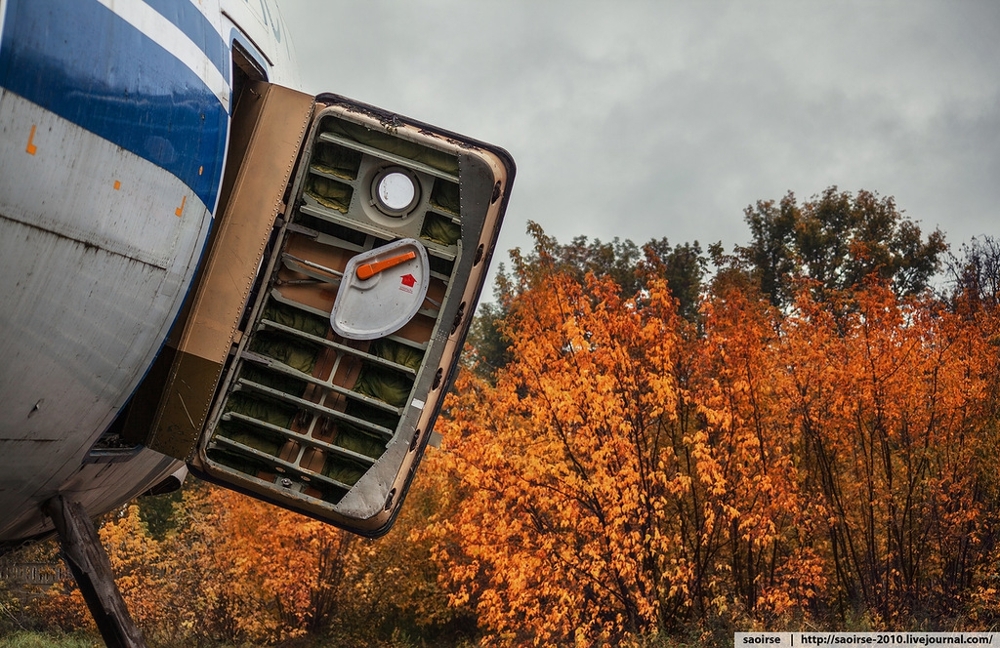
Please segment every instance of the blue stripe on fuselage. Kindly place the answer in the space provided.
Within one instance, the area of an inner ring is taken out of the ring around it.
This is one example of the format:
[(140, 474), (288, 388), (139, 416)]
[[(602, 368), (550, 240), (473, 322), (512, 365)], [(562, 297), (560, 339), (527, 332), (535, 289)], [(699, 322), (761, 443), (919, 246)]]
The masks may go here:
[(230, 75), (229, 52), (224, 41), (205, 15), (189, 0), (144, 0), (154, 10), (175, 25), (197, 45), (227, 81), (231, 82)]
[[(95, 0), (8, 0), (0, 54), (0, 86), (169, 171), (189, 186), (209, 209), (214, 209), (220, 184), (225, 152), (229, 116), (219, 100), (203, 80), (177, 58)], [(206, 38), (192, 40), (202, 44)]]

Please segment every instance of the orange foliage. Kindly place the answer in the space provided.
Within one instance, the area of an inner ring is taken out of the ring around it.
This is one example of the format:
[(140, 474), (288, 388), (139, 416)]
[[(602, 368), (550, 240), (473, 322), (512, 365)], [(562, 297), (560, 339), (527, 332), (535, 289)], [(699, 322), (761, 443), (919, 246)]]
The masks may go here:
[[(464, 374), (457, 384), (448, 422), (439, 424), (448, 442), (450, 464), (469, 493), (455, 518), (442, 522), (459, 546), (440, 545), (438, 558), (447, 562), (445, 577), (454, 587), (454, 602), (474, 600), (480, 624), (494, 631), (500, 644), (607, 641), (654, 628), (684, 605), (691, 586), (692, 560), (675, 549), (684, 543), (684, 524), (663, 524), (671, 516), (670, 501), (691, 491), (691, 477), (673, 451), (681, 392), (674, 369), (679, 341), (672, 303), (662, 283), (640, 300), (620, 300), (613, 285), (592, 279), (584, 286), (556, 275), (517, 304), (509, 322), (516, 360), (493, 389)], [(697, 438), (682, 441), (687, 448), (700, 444)]]
[[(167, 555), (161, 553), (159, 544), (149, 536), (135, 505), (124, 508), (99, 527), (99, 535), (109, 558), (120, 591), (136, 623), (142, 626), (162, 617), (165, 611), (162, 595), (174, 566)], [(87, 611), (81, 592), (71, 580), (55, 584), (44, 597), (34, 600), (31, 607), (34, 613), (51, 625), (68, 630), (85, 628), (96, 631), (96, 626)]]
[[(352, 644), (378, 637), (380, 632), (404, 626), (431, 633), (455, 620), (462, 612), (449, 608), (429, 554), (430, 541), (420, 538), (426, 517), (437, 510), (437, 493), (431, 476), (417, 479), (404, 512), (391, 535), (379, 540), (364, 540), (333, 527), (229, 491), (191, 481), (185, 488), (183, 501), (178, 508), (178, 530), (161, 541), (150, 536), (134, 504), (100, 526), (99, 533), (110, 559), (118, 585), (133, 617), (153, 646), (221, 642), (265, 645), (305, 635), (317, 635), (335, 628), (343, 640)], [(34, 612), (50, 624), (68, 630), (94, 627), (79, 591), (70, 581), (56, 586), (34, 604)]]
[(202, 486), (186, 490), (185, 497), (186, 518), (182, 523), (182, 530), (175, 540), (176, 558), (183, 566), (173, 584), (187, 595), (181, 624), (186, 633), (236, 641), (273, 641), (296, 636), (321, 628), (334, 611), (338, 589), (351, 560), (348, 548), (354, 538), (330, 526), (226, 490)]
[(801, 488), (823, 505), (826, 516), (819, 537), (826, 542), (840, 597), (891, 626), (928, 607), (940, 614), (955, 614), (975, 565), (994, 541), (996, 482), (989, 458), (996, 445), (996, 408), (984, 398), (993, 379), (989, 366), (995, 362), (995, 322), (982, 327), (922, 300), (900, 301), (886, 288), (875, 286), (858, 295), (856, 309), (835, 322), (819, 305), (803, 300), (788, 326), (788, 360), (796, 387), (788, 402), (798, 416), (801, 438), (799, 451), (806, 473)]
[[(367, 541), (245, 497), (205, 486), (186, 490), (178, 531), (160, 542), (150, 537), (133, 507), (100, 529), (125, 597), (143, 628), (170, 628), (181, 636), (267, 643), (344, 626), (351, 617), (373, 629), (405, 626), (420, 632), (475, 618), (486, 645), (608, 645), (719, 619), (731, 629), (782, 628), (795, 621), (816, 627), (865, 616), (874, 627), (900, 628), (920, 618), (925, 627), (988, 629), (1000, 619), (997, 559), (1000, 555), (1000, 485), (995, 468), (999, 429), (1000, 383), (996, 369), (1000, 324), (995, 311), (947, 310), (931, 298), (900, 298), (878, 283), (844, 296), (801, 289), (794, 303), (781, 312), (747, 286), (721, 280), (703, 301), (698, 324), (679, 317), (666, 283), (651, 278), (637, 296), (622, 296), (616, 284), (590, 276), (581, 280), (544, 266), (518, 268), (520, 285), (503, 323), (513, 359), (492, 384), (462, 371), (436, 427), (445, 437), (445, 451), (428, 454), (397, 527), (384, 540)], [(59, 591), (46, 602), (54, 617), (72, 612), (75, 594)]]
[(461, 485), (462, 501), (452, 516), (434, 521), (435, 555), (454, 604), (473, 606), (491, 645), (570, 643), (596, 646), (715, 617), (771, 628), (794, 617), (820, 623), (848, 613), (867, 615), (877, 626), (898, 627), (917, 617), (951, 618), (973, 603), (980, 617), (997, 608), (995, 590), (978, 584), (997, 544), (998, 484), (990, 453), (997, 443), (996, 318), (981, 313), (978, 320), (945, 311), (931, 299), (900, 299), (884, 286), (872, 285), (840, 301), (815, 302), (806, 286), (789, 312), (780, 312), (750, 291), (720, 284), (703, 305), (701, 335), (677, 315), (665, 284), (656, 281), (635, 298), (622, 298), (610, 282), (521, 267), (522, 290), (513, 300), (505, 324), (513, 359), (492, 386), (466, 373), (460, 376), (440, 428), (448, 442), (444, 465)]

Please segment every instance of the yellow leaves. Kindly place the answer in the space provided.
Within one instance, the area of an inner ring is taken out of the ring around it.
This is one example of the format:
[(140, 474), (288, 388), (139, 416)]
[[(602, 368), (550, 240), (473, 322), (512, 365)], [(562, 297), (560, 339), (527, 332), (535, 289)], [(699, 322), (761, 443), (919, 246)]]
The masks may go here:
[[(665, 285), (654, 282), (640, 299), (623, 299), (605, 282), (552, 275), (515, 299), (504, 331), (513, 341), (513, 361), (490, 384), (462, 371), (436, 425), (445, 438), (445, 451), (428, 453), (397, 528), (379, 543), (351, 542), (327, 527), (214, 491), (197, 491), (188, 499), (190, 552), (175, 556), (205, 575), (197, 614), (182, 618), (180, 628), (215, 624), (242, 638), (289, 636), (311, 622), (311, 602), (329, 590), (363, 608), (444, 622), (458, 615), (474, 615), (487, 645), (611, 645), (651, 632), (667, 632), (712, 615), (730, 615), (764, 627), (783, 616), (805, 619), (825, 606), (850, 606), (865, 596), (891, 607), (884, 619), (904, 613), (907, 600), (942, 600), (948, 590), (974, 583), (971, 608), (983, 623), (1000, 613), (994, 545), (1000, 520), (994, 462), (998, 443), (996, 349), (989, 342), (998, 322), (972, 321), (896, 300), (878, 289), (858, 295), (856, 312), (835, 312), (804, 294), (785, 315), (737, 291), (705, 304), (702, 336), (677, 317)], [(127, 556), (169, 556), (173, 551), (139, 538), (144, 532), (129, 515), (107, 529), (109, 545), (120, 548), (124, 570), (141, 565)], [(330, 567), (321, 557), (342, 556), (334, 574)]]
[[(493, 630), (498, 643), (570, 641), (589, 646), (600, 637), (620, 636), (624, 627), (606, 627), (605, 611), (611, 609), (640, 627), (653, 621), (658, 606), (647, 576), (639, 567), (664, 536), (641, 531), (649, 528), (650, 501), (638, 478), (645, 472), (652, 486), (662, 481), (649, 474), (660, 458), (643, 450), (655, 422), (643, 408), (653, 393), (671, 394), (670, 379), (648, 371), (641, 346), (644, 314), (608, 302), (594, 303), (578, 287), (555, 279), (531, 297), (532, 312), (517, 311), (516, 363), (499, 376), (496, 390), (485, 389), (477, 408), (491, 420), (489, 429), (456, 412), (467, 425), (468, 436), (450, 448), (462, 458), (455, 466), (476, 466), (472, 471), (459, 475), (472, 491), (458, 514), (462, 554), (477, 561), (478, 569), (445, 569), (451, 587), (463, 595), (452, 600), (476, 603), (481, 625)], [(660, 413), (672, 404), (657, 402)]]
[[(848, 540), (885, 552), (891, 540), (861, 534), (864, 515), (877, 521), (874, 528), (909, 533), (894, 523), (894, 515), (917, 515), (917, 502), (976, 542), (983, 507), (965, 501), (970, 485), (929, 479), (929, 470), (952, 470), (981, 456), (985, 447), (954, 436), (982, 389), (978, 335), (946, 316), (925, 316), (916, 302), (903, 304), (879, 287), (858, 295), (856, 313), (815, 302), (805, 290), (787, 315), (735, 290), (704, 304), (704, 336), (695, 336), (679, 321), (665, 285), (654, 281), (639, 300), (623, 300), (607, 284), (590, 277), (583, 284), (553, 273), (516, 298), (505, 332), (514, 342), (514, 359), (492, 388), (483, 385), (469, 411), (452, 410), (463, 436), (451, 465), (469, 495), (458, 511), (445, 581), (479, 611), (482, 624), (500, 644), (565, 641), (586, 645), (678, 621), (691, 610), (779, 616), (808, 609), (817, 598), (836, 596), (835, 573), (858, 575), (866, 565), (840, 565)], [(912, 508), (893, 515), (893, 506)]]

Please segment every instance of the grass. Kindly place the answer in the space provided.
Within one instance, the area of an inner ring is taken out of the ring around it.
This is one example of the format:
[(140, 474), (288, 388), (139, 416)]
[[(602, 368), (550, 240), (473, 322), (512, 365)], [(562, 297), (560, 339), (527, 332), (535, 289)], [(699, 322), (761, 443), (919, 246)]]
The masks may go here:
[(90, 635), (82, 634), (57, 635), (37, 633), (26, 631), (20, 631), (0, 638), (0, 648), (103, 648), (104, 644), (100, 639)]

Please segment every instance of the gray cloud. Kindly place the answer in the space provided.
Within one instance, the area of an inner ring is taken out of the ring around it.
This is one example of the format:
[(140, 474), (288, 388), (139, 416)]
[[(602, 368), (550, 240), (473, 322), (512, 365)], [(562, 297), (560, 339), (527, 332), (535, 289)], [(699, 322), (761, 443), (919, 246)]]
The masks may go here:
[(855, 2), (719, 2), (467, 1), (330, 3), (290, 0), (283, 4), (284, 18), (296, 41), (305, 91), (333, 91), (506, 147), (519, 163), (501, 247), (528, 246), (524, 223), (534, 219), (564, 242), (579, 234), (607, 240), (617, 236), (639, 242), (666, 235), (672, 242), (721, 240), (728, 246), (747, 241), (742, 209), (759, 199), (778, 198), (790, 190), (806, 198), (833, 184), (851, 191), (863, 188), (895, 196), (899, 206), (928, 230), (939, 226), (956, 245), (976, 234), (997, 234), (996, 207), (1000, 198), (1000, 5), (990, 0)]

